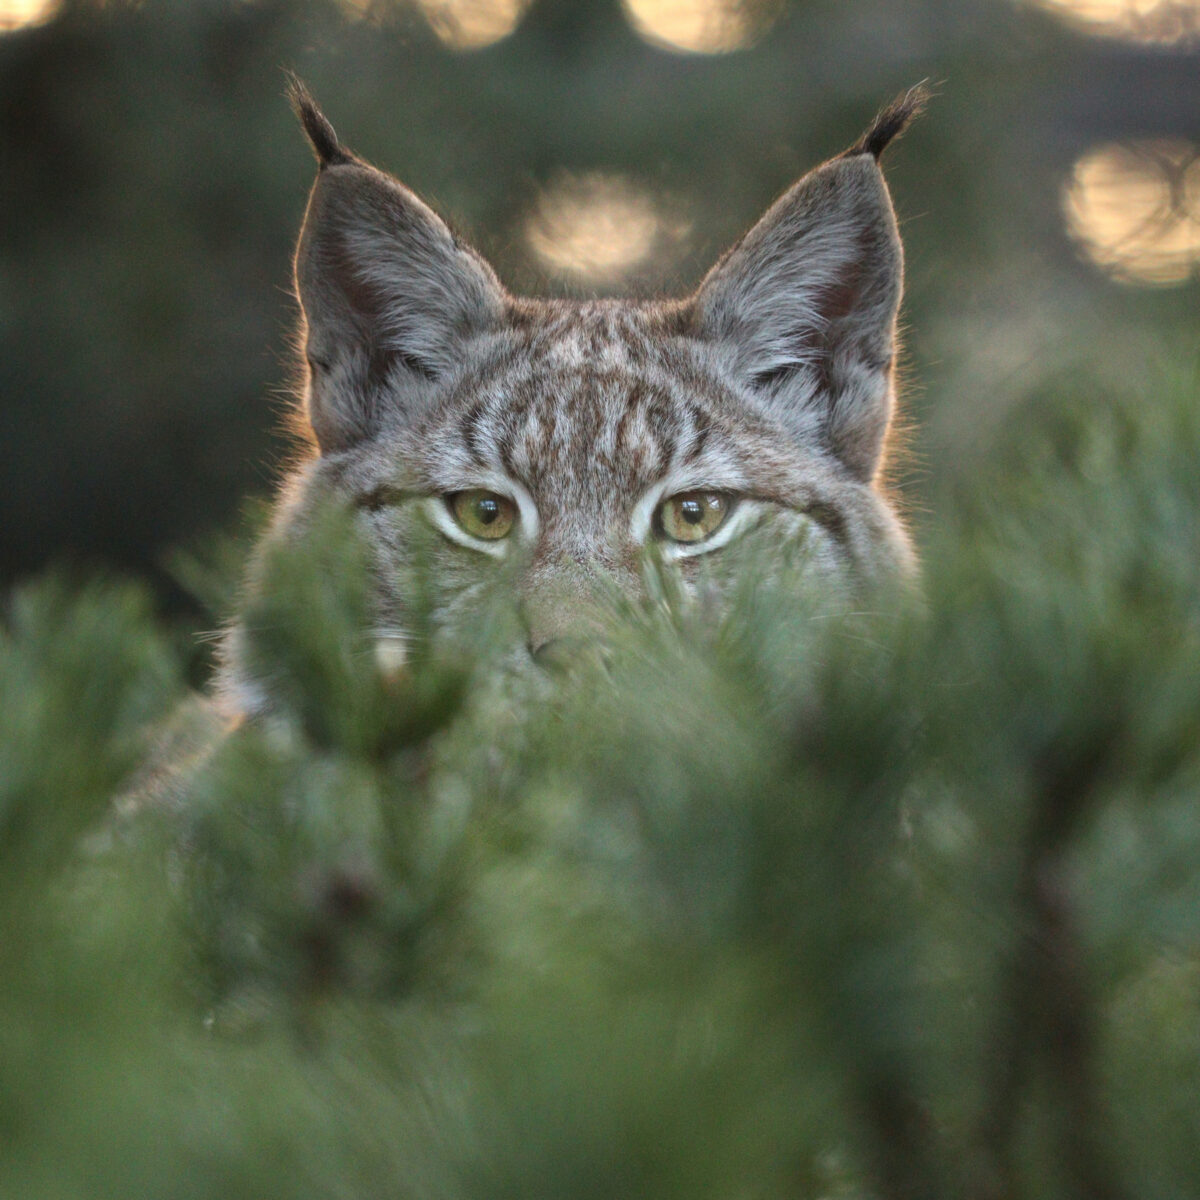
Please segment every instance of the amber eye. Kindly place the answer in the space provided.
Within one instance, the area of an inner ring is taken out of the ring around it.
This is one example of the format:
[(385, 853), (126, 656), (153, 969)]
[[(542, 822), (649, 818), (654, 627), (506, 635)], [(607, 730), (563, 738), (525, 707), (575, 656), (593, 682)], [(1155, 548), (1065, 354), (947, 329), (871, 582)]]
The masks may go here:
[(711, 536), (724, 521), (731, 507), (730, 496), (723, 494), (696, 491), (677, 494), (667, 499), (659, 507), (657, 515), (659, 527), (664, 535), (671, 540), (684, 543), (700, 542)]
[(453, 494), (447, 497), (447, 502), (456, 521), (471, 536), (486, 540), (499, 540), (505, 538), (513, 528), (517, 513), (515, 504), (511, 499), (486, 490), (475, 489)]

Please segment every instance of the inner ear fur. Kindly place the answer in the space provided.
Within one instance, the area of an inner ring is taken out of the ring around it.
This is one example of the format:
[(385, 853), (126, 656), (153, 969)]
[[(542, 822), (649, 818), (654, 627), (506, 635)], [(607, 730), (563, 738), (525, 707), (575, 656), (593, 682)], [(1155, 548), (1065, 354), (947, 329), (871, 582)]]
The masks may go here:
[(867, 482), (877, 473), (892, 409), (897, 315), (902, 294), (903, 253), (891, 200), (873, 148), (864, 138), (863, 146), (814, 170), (786, 192), (709, 273), (691, 302), (694, 332), (719, 346), (737, 380), (799, 439), (831, 454), (854, 476)]
[(464, 343), (495, 325), (504, 311), (504, 292), (490, 266), (417, 196), (393, 178), (356, 158), (338, 144), (331, 127), (314, 107), (301, 109), (306, 129), (313, 123), (321, 138), (314, 142), (322, 166), (313, 186), (295, 258), (295, 283), (303, 314), (303, 343), (310, 373), (306, 399), (309, 418), (322, 452), (336, 451), (375, 433), (388, 421), (411, 419), (436, 385), (461, 362)]

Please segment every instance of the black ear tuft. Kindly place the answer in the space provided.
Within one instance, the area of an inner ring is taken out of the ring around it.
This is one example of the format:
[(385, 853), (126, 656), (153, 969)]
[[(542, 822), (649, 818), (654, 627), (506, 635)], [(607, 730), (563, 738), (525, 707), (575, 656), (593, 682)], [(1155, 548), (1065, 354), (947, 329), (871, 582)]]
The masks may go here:
[(876, 117), (871, 126), (856, 144), (844, 152), (842, 158), (870, 153), (877, 161), (890, 142), (904, 131), (910, 122), (923, 111), (932, 95), (927, 81), (922, 81), (882, 110)]
[(319, 108), (304, 83), (296, 75), (289, 73), (287, 93), (293, 108), (302, 124), (318, 158), (321, 167), (352, 162), (354, 157), (340, 145), (334, 128)]

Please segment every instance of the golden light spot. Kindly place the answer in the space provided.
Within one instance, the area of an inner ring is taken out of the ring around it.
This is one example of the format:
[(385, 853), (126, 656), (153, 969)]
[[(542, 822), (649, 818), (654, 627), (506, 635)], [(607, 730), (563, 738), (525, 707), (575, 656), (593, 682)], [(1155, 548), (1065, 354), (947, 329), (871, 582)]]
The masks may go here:
[(9, 32), (45, 23), (55, 16), (60, 6), (60, 0), (0, 0), (0, 32)]
[(669, 221), (652, 196), (623, 177), (594, 172), (581, 175), (564, 175), (542, 192), (526, 222), (525, 237), (534, 253), (548, 269), (579, 280), (596, 283), (615, 282), (646, 261), (664, 241), (676, 240), (688, 233), (688, 225)]
[(1070, 230), (1088, 257), (1118, 281), (1162, 286), (1184, 282), (1200, 267), (1200, 148), (1187, 142), (1161, 140), (1101, 147), (1088, 153), (1076, 164), (1064, 192), (1064, 208)]
[(1107, 36), (1154, 43), (1174, 43), (1200, 37), (1200, 0), (1035, 0), (1035, 2), (1085, 31)]
[(782, 6), (779, 0), (622, 0), (627, 17), (635, 30), (644, 40), (666, 49), (701, 54), (726, 53), (746, 48), (761, 36), (777, 18)]
[(438, 38), (453, 49), (466, 50), (479, 49), (492, 44), (511, 34), (515, 30), (532, 0), (417, 0), (417, 5)]

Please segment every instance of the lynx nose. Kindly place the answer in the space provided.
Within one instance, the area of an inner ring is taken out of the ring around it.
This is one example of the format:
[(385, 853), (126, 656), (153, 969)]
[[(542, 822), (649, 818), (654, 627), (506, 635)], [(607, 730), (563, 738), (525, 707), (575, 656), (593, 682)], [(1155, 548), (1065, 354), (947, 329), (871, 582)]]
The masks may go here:
[(543, 669), (553, 673), (565, 671), (574, 663), (579, 660), (590, 645), (589, 640), (578, 636), (561, 636), (551, 638), (538, 645), (529, 642), (530, 654), (536, 664)]
[(563, 669), (595, 643), (596, 616), (589, 603), (589, 598), (576, 587), (534, 587), (522, 599), (520, 610), (526, 632), (526, 646), (533, 660), (542, 668)]

